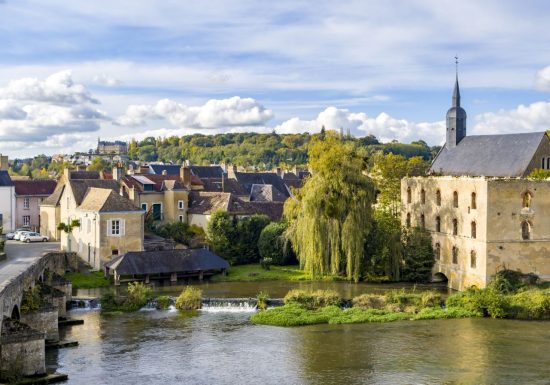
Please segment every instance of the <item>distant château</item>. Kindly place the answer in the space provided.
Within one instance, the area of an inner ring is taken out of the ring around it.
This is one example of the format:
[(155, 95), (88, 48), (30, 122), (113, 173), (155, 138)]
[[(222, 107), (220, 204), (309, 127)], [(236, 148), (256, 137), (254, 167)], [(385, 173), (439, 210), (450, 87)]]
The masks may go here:
[(121, 141), (115, 141), (111, 142), (107, 141), (102, 141), (98, 138), (97, 154), (107, 155), (108, 154), (127, 154), (128, 148), (128, 143)]

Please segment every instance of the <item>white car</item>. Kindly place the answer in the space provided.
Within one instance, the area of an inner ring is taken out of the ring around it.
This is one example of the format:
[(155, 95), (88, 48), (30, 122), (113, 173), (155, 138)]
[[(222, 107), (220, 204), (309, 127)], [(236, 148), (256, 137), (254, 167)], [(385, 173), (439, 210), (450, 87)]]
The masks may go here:
[(6, 239), (11, 240), (13, 240), (17, 232), (26, 231), (30, 231), (30, 228), (26, 227), (22, 227), (24, 228), (19, 228), (12, 232), (7, 233), (6, 235)]
[(22, 235), (31, 232), (30, 230), (19, 230), (17, 231), (16, 231), (14, 236), (13, 239), (16, 240), (21, 240)]
[(20, 240), (20, 241), (28, 243), (33, 242), (46, 242), (50, 239), (48, 237), (35, 232), (26, 232), (21, 235)]

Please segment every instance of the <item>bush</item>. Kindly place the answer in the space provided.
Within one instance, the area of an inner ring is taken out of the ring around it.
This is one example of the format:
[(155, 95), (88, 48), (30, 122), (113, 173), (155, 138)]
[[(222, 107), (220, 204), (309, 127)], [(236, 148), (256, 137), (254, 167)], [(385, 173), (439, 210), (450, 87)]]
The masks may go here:
[(258, 293), (256, 297), (257, 303), (257, 308), (260, 310), (266, 310), (267, 308), (267, 300), (269, 299), (269, 295), (267, 294), (262, 291)]
[(260, 255), (263, 259), (269, 258), (272, 259), (274, 265), (287, 265), (295, 262), (296, 259), (289, 244), (287, 244), (284, 234), (288, 226), (285, 222), (280, 223), (272, 222), (265, 227), (260, 234), (258, 242), (258, 248)]
[(513, 318), (524, 319), (550, 319), (550, 290), (538, 290), (534, 289), (521, 292), (511, 296), (509, 303), (508, 315)]
[(386, 298), (384, 295), (368, 294), (363, 294), (352, 299), (353, 307), (363, 309), (384, 309), (386, 305)]
[(307, 291), (303, 290), (295, 289), (288, 292), (284, 298), (284, 304), (297, 304), (306, 308), (307, 309), (316, 309), (329, 306), (341, 306), (342, 300), (336, 291), (328, 290)]
[(23, 297), (21, 305), (21, 312), (30, 312), (35, 311), (40, 309), (44, 304), (40, 291), (41, 291), (41, 287), (38, 284), (23, 292)]
[(156, 301), (156, 308), (160, 310), (165, 310), (169, 308), (171, 304), (171, 300), (169, 296), (159, 296)]
[(4, 240), (0, 240), (0, 253), (4, 252), (5, 246), (6, 241)]
[(180, 310), (196, 310), (202, 308), (202, 290), (191, 286), (187, 286), (178, 297), (176, 300), (175, 307)]
[(101, 298), (101, 312), (110, 312), (119, 311), (123, 310), (122, 307), (124, 301), (116, 296), (115, 291), (108, 291), (103, 294)]
[(138, 310), (147, 304), (148, 299), (151, 293), (151, 288), (140, 282), (129, 282), (127, 290), (128, 296), (124, 304), (128, 311)]
[(272, 259), (270, 258), (263, 258), (260, 262), (260, 266), (265, 270), (270, 270), (272, 262)]
[(452, 295), (446, 299), (446, 306), (450, 308), (452, 307), (461, 308), (471, 312), (485, 316), (489, 316), (493, 318), (503, 318), (507, 315), (508, 303), (508, 297), (491, 288), (483, 290), (473, 288), (466, 291)]

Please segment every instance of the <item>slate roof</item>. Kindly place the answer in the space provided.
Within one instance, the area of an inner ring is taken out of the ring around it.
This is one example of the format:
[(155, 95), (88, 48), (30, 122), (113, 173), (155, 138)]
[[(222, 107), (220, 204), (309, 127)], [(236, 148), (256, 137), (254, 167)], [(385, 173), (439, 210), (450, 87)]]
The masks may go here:
[(69, 175), (71, 180), (77, 180), (96, 179), (100, 179), (101, 176), (99, 171), (70, 171)]
[(167, 174), (168, 175), (180, 176), (180, 170), (181, 166), (179, 165), (166, 165), (150, 164), (149, 167), (153, 174), (162, 175), (164, 170)]
[(114, 191), (118, 193), (120, 189), (118, 182), (114, 180), (95, 180), (71, 180), (68, 182), (73, 192), (75, 200), (77, 206), (81, 205), (84, 198), (89, 188), (93, 188), (108, 189)]
[(250, 201), (267, 202), (284, 202), (288, 198), (271, 185), (261, 184), (253, 184), (251, 188), (250, 197)]
[(197, 176), (202, 179), (203, 178), (221, 178), (224, 173), (222, 167), (218, 166), (189, 166), (193, 174)]
[(12, 181), (15, 187), (15, 191), (16, 195), (23, 196), (48, 196), (52, 194), (56, 188), (57, 184), (56, 180), (39, 179), (34, 180), (20, 180)]
[(511, 177), (524, 177), (528, 167), (546, 134), (545, 132), (493, 135), (465, 136), (456, 147), (450, 149), (444, 146), (434, 160), (430, 168), (430, 173), (438, 173), (444, 175), (461, 176), (459, 175), (476, 176)]
[(288, 191), (284, 183), (282, 178), (275, 173), (249, 173), (235, 172), (235, 178), (246, 190), (250, 194), (252, 190), (253, 185), (271, 185), (278, 190), (278, 194), (273, 195), (279, 197), (285, 197), (281, 200), (285, 200), (290, 196)]
[(134, 206), (132, 202), (126, 198), (123, 197), (111, 189), (95, 188), (91, 187), (87, 192), (82, 202), (79, 206), (79, 210), (99, 212), (121, 212), (134, 211), (138, 212), (142, 210)]
[(223, 191), (222, 190), (222, 178), (203, 178), (202, 181), (204, 185), (203, 191), (212, 192), (225, 192), (231, 193), (240, 196), (248, 196), (249, 194), (235, 179), (227, 178), (223, 179)]
[(0, 187), (9, 187), (13, 186), (13, 183), (9, 175), (8, 171), (2, 170), (0, 170)]
[(255, 214), (260, 214), (267, 215), (271, 221), (280, 221), (283, 215), (284, 203), (282, 202), (244, 202), (243, 205), (245, 209)]
[(159, 251), (155, 251), (129, 252), (122, 256), (120, 256), (105, 264), (105, 267), (115, 271), (120, 275), (125, 275), (164, 274), (176, 272), (193, 272), (225, 269), (229, 268), (229, 263), (225, 260), (207, 249), (200, 249), (182, 249)]
[[(143, 183), (140, 182), (140, 179), (145, 178), (154, 184), (153, 188), (155, 192), (160, 192), (165, 190), (162, 189), (167, 189), (171, 190), (176, 189), (183, 189), (185, 188), (178, 173), (177, 175), (168, 175), (146, 174), (125, 175), (122, 180), (129, 188), (133, 187), (140, 192), (144, 192)], [(202, 181), (196, 177), (192, 176), (191, 181), (192, 185), (203, 185)]]

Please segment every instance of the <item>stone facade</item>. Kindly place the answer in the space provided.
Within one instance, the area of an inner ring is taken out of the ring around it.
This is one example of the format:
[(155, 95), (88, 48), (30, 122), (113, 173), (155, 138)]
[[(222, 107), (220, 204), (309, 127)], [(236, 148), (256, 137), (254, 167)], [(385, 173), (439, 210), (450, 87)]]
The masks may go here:
[(30, 312), (21, 312), (21, 322), (38, 331), (45, 334), (45, 340), (57, 341), (59, 340), (58, 317), (58, 312), (57, 307), (52, 305), (46, 306), (39, 310)]
[(34, 331), (30, 331), (23, 334), (11, 335), (3, 335), (0, 340), (0, 372), (4, 372), (8, 373), (12, 370), (20, 371), (20, 375), (27, 376), (40, 375), (46, 373), (45, 360), (45, 353), (44, 334)]
[(550, 280), (550, 181), (531, 180), (516, 178), (452, 177), (427, 177), (403, 178), (401, 185), (402, 211), (402, 225), (424, 227), (431, 232), (436, 256), (436, 262), (433, 273), (445, 275), (451, 288), (461, 290), (474, 286), (482, 288), (486, 286), (496, 272), (504, 267), (526, 273), (534, 273), (544, 280)]

